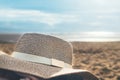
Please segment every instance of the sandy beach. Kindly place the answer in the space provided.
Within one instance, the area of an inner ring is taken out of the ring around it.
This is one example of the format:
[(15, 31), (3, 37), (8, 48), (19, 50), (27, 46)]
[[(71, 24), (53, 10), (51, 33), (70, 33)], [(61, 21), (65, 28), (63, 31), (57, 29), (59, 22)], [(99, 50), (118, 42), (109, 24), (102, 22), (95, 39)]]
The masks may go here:
[(73, 64), (74, 68), (82, 69), (86, 69), (90, 71), (94, 74), (99, 78), (101, 79), (99, 80), (120, 80), (120, 42), (72, 42), (72, 43), (74, 47), (74, 55)]
[[(120, 42), (71, 42), (73, 46), (74, 50), (72, 51), (74, 52), (73, 57), (73, 67), (79, 69), (86, 69), (93, 73), (95, 75), (101, 80), (120, 80)], [(13, 52), (15, 45), (16, 44), (10, 43), (0, 43), (0, 50), (1, 50), (9, 54), (11, 54)]]

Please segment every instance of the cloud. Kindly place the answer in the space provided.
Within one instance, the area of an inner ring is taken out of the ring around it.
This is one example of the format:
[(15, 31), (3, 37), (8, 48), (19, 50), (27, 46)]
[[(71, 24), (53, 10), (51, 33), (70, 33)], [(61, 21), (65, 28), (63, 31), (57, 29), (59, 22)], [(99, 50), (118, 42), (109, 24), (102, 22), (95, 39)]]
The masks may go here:
[(102, 24), (99, 22), (93, 22), (89, 24), (92, 26), (100, 26)]
[(49, 13), (41, 11), (35, 10), (26, 10), (12, 9), (0, 9), (0, 21), (9, 21), (7, 22), (14, 21), (29, 22), (40, 23), (49, 24), (47, 25), (53, 26), (57, 24), (63, 23), (74, 22), (78, 21), (77, 16), (75, 15), (61, 14), (53, 13)]
[(81, 12), (86, 14), (89, 13), (93, 14), (93, 13), (98, 14), (102, 14), (106, 13), (104, 14), (116, 13), (120, 13), (120, 0), (74, 0), (74, 6), (71, 6), (75, 8), (73, 9), (77, 9), (78, 12)]
[(97, 19), (107, 19), (112, 20), (116, 20), (120, 18), (119, 15), (99, 15), (98, 14)]

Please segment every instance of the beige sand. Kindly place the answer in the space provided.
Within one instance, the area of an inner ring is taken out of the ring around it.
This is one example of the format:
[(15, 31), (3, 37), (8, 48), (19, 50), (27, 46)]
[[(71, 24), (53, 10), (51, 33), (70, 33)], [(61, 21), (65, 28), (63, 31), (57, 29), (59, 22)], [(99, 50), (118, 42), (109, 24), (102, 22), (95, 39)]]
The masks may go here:
[[(73, 67), (79, 69), (86, 69), (90, 71), (98, 77), (101, 79), (99, 80), (120, 80), (120, 42), (72, 42), (74, 50), (73, 59)], [(16, 44), (0, 43), (0, 50), (1, 50), (9, 54), (11, 54), (14, 49), (15, 45)]]
[(73, 64), (74, 68), (85, 69), (86, 69), (92, 72), (98, 77), (101, 79), (99, 80), (120, 80), (120, 42), (102, 42), (98, 43), (92, 42), (94, 43), (87, 42), (89, 43), (85, 42), (72, 42), (72, 43), (74, 47), (74, 60)]

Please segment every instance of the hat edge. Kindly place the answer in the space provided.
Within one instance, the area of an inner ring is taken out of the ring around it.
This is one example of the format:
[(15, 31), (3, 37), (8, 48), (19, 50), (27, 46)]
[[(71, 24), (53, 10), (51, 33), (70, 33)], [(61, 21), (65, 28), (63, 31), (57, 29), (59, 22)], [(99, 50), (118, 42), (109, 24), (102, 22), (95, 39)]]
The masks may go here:
[[(53, 76), (52, 74), (50, 78), (53, 78), (61, 76), (74, 74), (78, 74), (83, 77), (87, 77), (88, 75), (88, 79), (91, 78), (90, 80), (93, 80), (91, 79), (95, 80), (99, 80), (95, 75), (88, 71), (87, 70), (77, 69), (64, 68), (64, 70), (62, 69), (64, 71), (68, 71), (66, 72), (61, 72), (63, 73), (59, 72), (58, 71), (58, 75), (56, 72)], [(68, 72), (69, 71), (71, 72)]]

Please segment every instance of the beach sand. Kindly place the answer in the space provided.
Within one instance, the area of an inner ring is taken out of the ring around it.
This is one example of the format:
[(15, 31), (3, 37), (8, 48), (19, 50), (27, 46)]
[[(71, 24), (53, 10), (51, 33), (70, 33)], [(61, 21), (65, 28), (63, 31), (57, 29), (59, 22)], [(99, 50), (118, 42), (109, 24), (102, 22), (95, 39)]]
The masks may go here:
[[(73, 57), (73, 67), (77, 69), (84, 69), (88, 70), (98, 77), (101, 80), (120, 80), (120, 42), (71, 42), (73, 46), (74, 50), (72, 51), (74, 52)], [(0, 43), (0, 50), (1, 50), (9, 54), (10, 54), (14, 51), (15, 45), (16, 44)]]
[(101, 79), (99, 80), (120, 80), (120, 42), (72, 42), (72, 43), (74, 47), (74, 53), (73, 64), (74, 68), (82, 69), (86, 69), (93, 73), (94, 74), (99, 78)]

